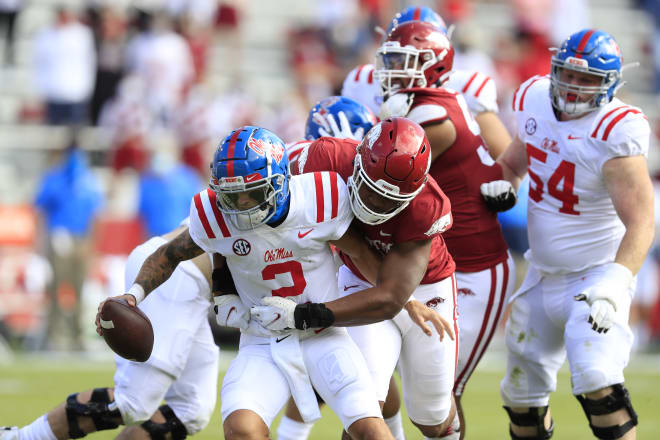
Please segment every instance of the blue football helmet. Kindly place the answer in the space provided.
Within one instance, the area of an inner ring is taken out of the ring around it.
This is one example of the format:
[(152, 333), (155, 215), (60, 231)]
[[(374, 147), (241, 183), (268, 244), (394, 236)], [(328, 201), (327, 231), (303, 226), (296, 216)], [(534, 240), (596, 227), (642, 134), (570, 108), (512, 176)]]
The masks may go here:
[[(594, 29), (586, 29), (571, 35), (554, 54), (551, 61), (551, 91), (552, 105), (559, 111), (569, 114), (577, 115), (592, 111), (610, 102), (619, 88), (625, 84), (622, 80), (622, 72), (625, 66), (622, 65), (622, 55), (619, 47), (613, 37), (606, 32)], [(578, 72), (587, 73), (601, 79), (599, 86), (583, 86), (566, 82), (561, 80), (561, 75), (565, 68)], [(578, 96), (587, 94), (591, 95), (588, 101), (580, 101)], [(571, 100), (569, 94), (574, 95)]]
[[(310, 140), (316, 140), (324, 135), (328, 135), (336, 137), (349, 137), (356, 140), (360, 140), (377, 122), (376, 117), (370, 109), (358, 102), (348, 97), (336, 96), (331, 96), (321, 100), (310, 110), (306, 124), (305, 131), (305, 139)], [(343, 128), (341, 123), (340, 112), (342, 112), (346, 118), (351, 133), (336, 133), (326, 117), (331, 114), (336, 124), (335, 127)]]
[(395, 15), (390, 24), (385, 35), (388, 35), (398, 26), (406, 22), (415, 21), (420, 21), (427, 22), (433, 25), (445, 34), (448, 34), (448, 28), (441, 16), (428, 7), (412, 6), (402, 10)]
[(266, 129), (254, 126), (244, 126), (233, 131), (227, 136), (215, 152), (211, 166), (212, 173), (209, 186), (216, 194), (217, 205), (221, 212), (227, 214), (233, 225), (240, 230), (250, 230), (266, 223), (274, 223), (282, 219), (287, 213), (290, 199), (289, 188), (289, 162), (284, 142), (277, 135)]

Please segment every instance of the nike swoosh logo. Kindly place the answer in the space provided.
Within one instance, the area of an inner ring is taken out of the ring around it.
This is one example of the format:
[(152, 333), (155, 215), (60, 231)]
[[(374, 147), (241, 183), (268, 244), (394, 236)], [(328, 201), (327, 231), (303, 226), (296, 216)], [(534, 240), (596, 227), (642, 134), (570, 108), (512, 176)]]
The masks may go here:
[(568, 137), (569, 140), (578, 140), (583, 138), (581, 137), (575, 137), (569, 134)]
[(381, 230), (379, 230), (379, 234), (382, 236), (387, 237), (391, 236), (393, 234), (390, 234), (386, 233)]
[(282, 341), (292, 335), (290, 335), (290, 334), (281, 338), (276, 338), (276, 343), (278, 343)]
[(276, 313), (276, 317), (268, 324), (264, 327), (267, 327), (272, 324), (279, 320), (281, 317), (282, 316), (278, 313)]
[(349, 286), (344, 286), (344, 291), (346, 291), (353, 288), (359, 287), (359, 285), (351, 285)]
[(304, 233), (298, 232), (298, 238), (303, 238), (307, 235), (312, 232), (314, 228), (312, 228)]

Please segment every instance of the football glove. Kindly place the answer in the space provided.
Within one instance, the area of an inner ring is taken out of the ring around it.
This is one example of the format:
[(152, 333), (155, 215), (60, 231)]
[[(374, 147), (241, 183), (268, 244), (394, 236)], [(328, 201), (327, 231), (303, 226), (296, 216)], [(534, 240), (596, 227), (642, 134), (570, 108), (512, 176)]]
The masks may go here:
[(319, 127), (319, 133), (323, 136), (347, 139), (352, 139), (360, 142), (364, 136), (364, 127), (358, 127), (353, 133), (348, 119), (343, 111), (339, 111), (337, 114), (339, 121), (339, 126), (337, 123), (333, 115), (329, 114), (325, 117), (329, 127), (328, 131), (323, 127)]
[(397, 93), (387, 99), (381, 106), (379, 112), (379, 116), (380, 120), (383, 120), (394, 117), (405, 117), (408, 113), (412, 105), (415, 94)]
[(517, 199), (516, 193), (511, 183), (506, 180), (497, 180), (481, 184), (480, 189), (482, 195), (489, 210), (497, 212), (507, 211), (515, 206)]
[(586, 301), (590, 306), (590, 313), (588, 321), (592, 326), (593, 330), (599, 333), (606, 333), (614, 324), (619, 298), (627, 293), (633, 278), (632, 272), (626, 267), (617, 263), (610, 263), (605, 266), (607, 270), (601, 279), (573, 298), (578, 301)]
[(226, 295), (214, 296), (214, 310), (216, 314), (216, 320), (219, 326), (240, 328), (244, 330), (248, 328), (250, 319), (250, 312), (247, 306), (245, 306), (238, 295), (234, 294), (224, 294)]
[(272, 331), (279, 331), (295, 329), (295, 310), (297, 303), (289, 299), (275, 296), (263, 297), (261, 301), (263, 306), (253, 306), (250, 310), (251, 317), (259, 322), (265, 328)]

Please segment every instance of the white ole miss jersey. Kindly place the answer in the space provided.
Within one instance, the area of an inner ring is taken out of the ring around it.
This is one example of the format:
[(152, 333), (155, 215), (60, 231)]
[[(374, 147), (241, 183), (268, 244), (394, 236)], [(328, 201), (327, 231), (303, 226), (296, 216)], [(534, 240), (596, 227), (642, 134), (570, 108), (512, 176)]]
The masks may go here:
[(375, 115), (379, 114), (380, 108), (383, 101), (381, 86), (379, 81), (375, 80), (373, 75), (375, 67), (371, 64), (364, 64), (356, 67), (348, 73), (343, 83), (341, 95), (352, 99), (369, 108)]
[(316, 172), (291, 177), (289, 184), (290, 192), (290, 208), (286, 219), (276, 227), (262, 225), (252, 230), (244, 231), (235, 228), (229, 218), (218, 209), (214, 191), (207, 189), (195, 195), (191, 203), (189, 232), (194, 242), (207, 252), (217, 252), (225, 257), (240, 297), (247, 306), (261, 305), (261, 298), (268, 296), (279, 296), (286, 297), (298, 303), (327, 301), (338, 297), (336, 267), (327, 241), (342, 238), (353, 218), (347, 187), (342, 178), (333, 172)]
[(615, 97), (610, 103), (578, 119), (562, 122), (557, 120), (551, 103), (549, 76), (535, 76), (523, 83), (514, 94), (512, 106), (517, 119), (518, 136), (526, 146), (529, 177), (528, 232), (530, 248), (525, 257), (543, 272), (556, 273), (574, 272), (613, 261), (625, 229), (617, 214), (605, 185), (602, 170), (604, 163), (613, 158), (640, 155), (646, 156), (648, 152), (650, 129), (646, 118), (640, 109), (627, 105)]
[(442, 87), (452, 89), (462, 94), (466, 101), (471, 114), (475, 116), (483, 112), (492, 112), (497, 113), (499, 110), (497, 102), (497, 95), (496, 86), (494, 80), (486, 74), (473, 70), (453, 70), (447, 81), (442, 84)]

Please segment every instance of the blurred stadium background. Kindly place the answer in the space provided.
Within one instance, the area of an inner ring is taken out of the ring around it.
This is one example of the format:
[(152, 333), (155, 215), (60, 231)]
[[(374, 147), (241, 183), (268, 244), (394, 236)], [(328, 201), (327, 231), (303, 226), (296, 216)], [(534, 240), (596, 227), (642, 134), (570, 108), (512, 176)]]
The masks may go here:
[[(549, 47), (557, 44), (572, 32), (587, 27), (599, 27), (615, 35), (627, 62), (639, 61), (641, 66), (624, 72), (628, 83), (618, 96), (645, 111), (653, 130), (649, 165), (659, 191), (660, 163), (657, 138), (660, 126), (660, 3), (654, 0), (325, 0), (0, 0), (0, 424), (24, 424), (63, 400), (70, 392), (111, 383), (113, 365), (110, 351), (94, 331), (93, 322), (99, 300), (123, 292), (123, 263), (130, 250), (147, 238), (173, 229), (187, 213), (190, 199), (208, 180), (208, 160), (216, 145), (232, 128), (249, 123), (268, 127), (288, 142), (301, 140), (308, 109), (319, 99), (339, 92), (344, 76), (357, 64), (370, 63), (381, 38), (374, 28), (386, 26), (396, 11), (413, 4), (432, 7), (457, 28), (452, 39), (457, 51), (455, 66), (475, 68), (493, 77), (497, 84), (502, 118), (511, 130), (509, 110), (513, 90), (528, 77), (549, 72)], [(660, 312), (658, 272), (659, 248), (654, 247), (639, 278), (638, 292), (631, 316), (637, 340), (627, 380), (641, 419), (640, 438), (660, 438), (660, 423), (651, 408), (659, 403), (654, 391), (660, 389)], [(472, 425), (470, 438), (506, 438), (506, 422), (497, 391), (503, 368), (503, 345), (500, 334), (468, 387), (465, 400)], [(569, 392), (568, 378), (564, 372), (557, 395), (552, 402), (557, 421), (556, 438), (589, 438), (584, 416)], [(503, 219), (513, 251), (525, 250), (524, 208)], [(314, 430), (311, 438), (337, 438), (338, 420), (332, 415)], [(237, 334), (216, 329), (217, 341), (223, 345), (223, 360), (230, 360)], [(219, 406), (212, 423), (199, 437), (218, 436)], [(69, 211), (55, 213), (52, 201), (67, 199)], [(114, 433), (99, 433), (97, 437), (109, 438)]]

